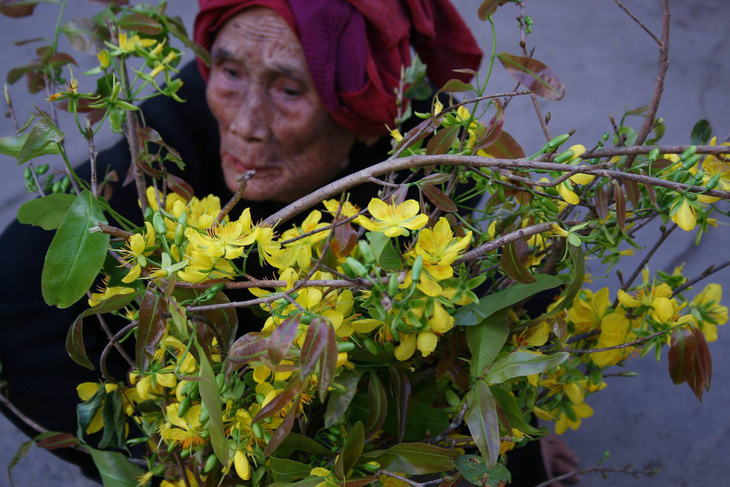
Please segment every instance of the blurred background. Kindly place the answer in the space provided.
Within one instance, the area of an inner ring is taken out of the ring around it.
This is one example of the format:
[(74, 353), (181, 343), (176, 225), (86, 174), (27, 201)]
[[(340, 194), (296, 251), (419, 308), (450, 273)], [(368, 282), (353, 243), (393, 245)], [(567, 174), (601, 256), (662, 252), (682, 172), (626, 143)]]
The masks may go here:
[[(659, 476), (637, 479), (621, 474), (584, 476), (580, 485), (598, 487), (724, 485), (730, 470), (730, 416), (726, 413), (730, 398), (730, 339), (721, 327), (718, 341), (710, 345), (714, 363), (713, 387), (700, 404), (686, 385), (673, 386), (667, 372), (666, 355), (658, 365), (653, 359), (629, 360), (624, 369), (639, 372), (639, 378), (607, 378), (608, 388), (587, 400), (596, 415), (583, 421), (581, 428), (561, 436), (581, 458), (580, 468), (593, 466), (609, 453), (606, 466), (662, 469)], [(533, 56), (552, 68), (566, 85), (566, 96), (559, 102), (540, 101), (543, 112), (553, 114), (549, 127), (553, 136), (578, 129), (572, 140), (590, 147), (610, 128), (609, 112), (619, 119), (625, 110), (649, 104), (655, 80), (658, 49), (653, 40), (610, 0), (526, 0), (527, 11), (535, 25), (527, 39), (528, 49), (537, 46)], [(673, 0), (670, 65), (659, 113), (666, 123), (665, 143), (688, 144), (690, 131), (698, 120), (707, 118), (721, 143), (730, 135), (730, 96), (727, 89), (730, 78), (730, 4), (725, 0)], [(685, 276), (697, 275), (709, 265), (729, 259), (728, 242), (730, 231), (722, 226), (705, 236), (699, 246), (694, 246), (694, 235), (675, 231), (672, 244), (660, 251), (652, 270), (669, 270), (686, 262)], [(0, 18), (0, 76), (3, 80), (11, 68), (29, 63), (35, 56), (35, 44), (14, 46), (12, 42), (50, 34), (58, 14), (57, 6), (41, 4), (31, 18), (17, 19)], [(95, 484), (80, 476), (79, 470), (34, 447), (13, 471), (15, 486), (89, 487)], [(529, 97), (516, 98), (507, 109), (505, 127), (529, 154), (536, 152), (545, 142)], [(33, 196), (23, 191), (23, 169), (8, 157), (0, 156), (0, 226), (4, 226), (15, 217), (18, 207)], [(495, 50), (520, 55), (517, 6), (505, 5), (495, 15), (498, 43)], [(9, 485), (5, 469), (26, 437), (0, 416), (0, 486)], [(492, 49), (489, 25), (478, 20), (476, 12), (481, 0), (453, 0), (486, 53)], [(661, 0), (626, 0), (625, 5), (657, 35), (661, 34)], [(48, 104), (42, 95), (28, 96), (22, 80), (9, 88), (21, 125), (35, 105), (47, 111)], [(190, 32), (197, 7), (196, 0), (170, 0), (168, 9), (180, 15)], [(513, 90), (514, 83), (497, 62), (488, 91), (494, 93)], [(100, 6), (83, 0), (72, 0), (67, 7), (64, 19), (89, 16)], [(81, 163), (89, 154), (84, 140), (70, 136), (66, 146), (73, 162)], [(76, 75), (97, 65), (96, 57), (74, 52), (62, 38), (61, 45), (77, 59)], [(590, 265), (596, 287), (610, 285), (615, 297), (615, 275), (608, 276), (599, 265)], [(107, 147), (119, 137), (103, 129), (96, 138), (97, 150)], [(639, 241), (651, 245), (658, 230), (656, 226), (643, 229)], [(0, 116), (0, 136), (15, 134), (11, 120)], [(642, 250), (626, 260), (623, 267), (629, 274), (643, 257)], [(730, 283), (730, 270), (717, 273), (707, 282)], [(74, 121), (62, 116), (61, 129), (71, 133)], [(81, 81), (80, 91), (93, 91)], [(643, 119), (635, 118), (636, 129)]]

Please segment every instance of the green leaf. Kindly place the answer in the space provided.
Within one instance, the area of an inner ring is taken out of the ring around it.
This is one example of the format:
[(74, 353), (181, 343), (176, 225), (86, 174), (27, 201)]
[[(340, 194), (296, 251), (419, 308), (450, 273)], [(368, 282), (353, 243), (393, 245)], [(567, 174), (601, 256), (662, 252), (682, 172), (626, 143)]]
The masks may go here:
[(147, 15), (138, 12), (134, 12), (122, 17), (118, 22), (120, 29), (127, 31), (134, 31), (143, 34), (154, 36), (162, 32), (162, 24)]
[(462, 474), (463, 478), (474, 485), (485, 487), (497, 487), (511, 482), (511, 475), (508, 469), (503, 465), (498, 463), (490, 467), (483, 458), (475, 455), (462, 455), (457, 459), (456, 464), (458, 471)]
[(103, 265), (110, 237), (100, 232), (89, 233), (90, 229), (99, 223), (107, 223), (98, 202), (88, 190), (84, 190), (77, 198), (65, 215), (60, 226), (53, 239), (46, 255), (41, 281), (43, 297), (48, 305), (55, 305), (61, 308), (67, 308), (83, 297), (93, 283)]
[(45, 230), (54, 230), (58, 228), (68, 210), (77, 198), (76, 195), (61, 193), (56, 194), (50, 194), (44, 197), (31, 200), (26, 202), (19, 208), (17, 216), (19, 223), (28, 224), (39, 226)]
[(396, 399), (397, 423), (397, 437), (399, 442), (403, 443), (410, 408), (411, 396), (411, 385), (406, 373), (401, 369), (390, 366), (391, 389)]
[(565, 87), (561, 81), (555, 73), (543, 63), (533, 58), (515, 56), (508, 53), (499, 53), (497, 57), (511, 76), (520, 83), (539, 96), (554, 101), (562, 99), (565, 93)]
[(703, 119), (695, 124), (691, 132), (690, 141), (691, 145), (702, 145), (707, 144), (710, 139), (712, 135), (712, 129), (710, 124), (707, 120)]
[[(449, 423), (449, 414), (442, 409), (436, 408), (415, 400), (411, 400), (409, 415), (404, 437), (405, 441), (421, 441), (428, 437), (436, 435), (448, 427)], [(369, 417), (369, 407), (367, 394), (361, 393), (355, 395), (351, 404), (349, 417), (350, 421), (365, 420)], [(394, 435), (398, 435), (398, 425), (397, 421), (398, 413), (397, 407), (394, 401), (388, 401), (388, 412), (382, 429)]]
[(137, 487), (138, 483), (138, 478), (145, 473), (143, 469), (131, 462), (129, 458), (118, 452), (99, 450), (86, 446), (99, 472), (104, 487)]
[(334, 472), (336, 477), (340, 480), (345, 479), (352, 468), (360, 458), (365, 442), (365, 431), (362, 423), (358, 421), (351, 430), (344, 444), (341, 452), (338, 456), (334, 466)]
[(330, 394), (330, 396), (325, 413), (325, 427), (329, 427), (337, 423), (344, 415), (357, 391), (357, 386), (363, 371), (351, 370), (341, 372), (338, 378), (337, 383), (345, 388), (346, 392), (339, 394)]
[(536, 282), (536, 279), (522, 261), (518, 247), (515, 242), (509, 242), (503, 249), (500, 260), (500, 265), (506, 274), (514, 280), (520, 283), (528, 284)]
[(100, 304), (96, 306), (86, 310), (79, 315), (69, 329), (66, 339), (66, 350), (72, 360), (79, 364), (92, 370), (95, 370), (86, 353), (83, 338), (83, 318), (93, 315), (108, 313), (123, 308), (138, 297), (138, 293), (114, 295)]
[(198, 351), (200, 368), (200, 374), (199, 389), (202, 401), (209, 413), (208, 429), (210, 433), (210, 439), (216, 456), (222, 465), (228, 465), (228, 449), (223, 425), (220, 398), (214, 371), (204, 351), (200, 345), (196, 343), (196, 347)]
[(401, 266), (401, 261), (400, 254), (395, 249), (390, 238), (381, 233), (371, 232), (367, 232), (366, 236), (371, 246), (376, 261), (386, 270), (390, 271), (399, 270)]
[(15, 486), (14, 485), (12, 479), (11, 471), (28, 453), (33, 445), (34, 441), (33, 440), (29, 440), (22, 443), (9, 463), (7, 468), (7, 472), (9, 480), (11, 487)]
[[(0, 153), (17, 159), (30, 134), (25, 133), (20, 135), (10, 136), (0, 138)], [(52, 154), (57, 154), (60, 152), (57, 144), (47, 145), (37, 154), (38, 156)]]
[(106, 388), (102, 385), (88, 400), (78, 404), (76, 408), (77, 416), (77, 436), (82, 439), (89, 425), (89, 424), (101, 406), (106, 395)]
[(508, 391), (497, 386), (492, 386), (490, 390), (493, 396), (507, 417), (511, 426), (529, 435), (536, 436), (542, 436), (546, 431), (534, 427), (525, 420), (515, 397)]
[[(64, 138), (64, 134), (53, 122), (48, 115), (37, 117), (35, 125), (27, 137), (18, 155), (18, 164), (22, 164), (33, 158), (43, 155), (46, 148), (49, 144), (61, 142)], [(55, 150), (58, 151), (57, 145)]]
[(80, 441), (77, 437), (67, 433), (49, 431), (40, 434), (32, 440), (36, 442), (37, 446), (46, 450), (50, 451), (62, 448), (71, 447), (78, 445)]
[(370, 413), (367, 421), (365, 424), (365, 435), (368, 440), (374, 436), (382, 426), (385, 421), (388, 411), (388, 402), (386, 394), (381, 382), (376, 373), (372, 372), (369, 378), (368, 392), (369, 410)]
[(510, 308), (514, 305), (542, 291), (555, 288), (563, 284), (563, 280), (559, 277), (545, 274), (535, 274), (536, 282), (529, 284), (516, 284), (502, 291), (480, 298), (479, 303), (471, 304), (461, 307), (455, 314), (455, 324), (461, 326), (473, 326), (478, 324), (491, 315), (502, 309)]
[(482, 321), (479, 325), (467, 327), (466, 330), (467, 342), (472, 355), (470, 367), (470, 376), (477, 377), (482, 374), (483, 370), (493, 362), (497, 355), (504, 345), (508, 337), (510, 328), (509, 326), (508, 309), (503, 309), (487, 318)]
[(504, 5), (509, 0), (484, 0), (481, 4), (478, 9), (478, 18), (483, 21), (488, 20), (494, 13), (497, 9), (497, 7)]
[(98, 446), (102, 449), (110, 447), (120, 449), (125, 448), (125, 437), (126, 419), (123, 410), (121, 391), (118, 388), (106, 394), (102, 408), (103, 434)]
[(290, 452), (298, 451), (322, 457), (327, 457), (331, 455), (330, 450), (315, 440), (304, 435), (297, 433), (290, 432), (274, 452), (274, 454), (283, 457), (288, 457)]
[(495, 362), (488, 371), (484, 379), (487, 383), (498, 384), (516, 377), (520, 377), (543, 372), (559, 365), (569, 358), (568, 352), (560, 352), (548, 355), (544, 355), (528, 352), (512, 352)]
[(464, 82), (458, 79), (451, 79), (445, 83), (443, 87), (439, 90), (435, 97), (436, 99), (440, 93), (445, 92), (449, 93), (460, 92), (476, 91), (472, 85)]
[(385, 450), (369, 452), (361, 456), (363, 462), (375, 461), (379, 463), (383, 469), (403, 473), (407, 475), (421, 475), (448, 471), (454, 469), (454, 460), (459, 456), (459, 452), (452, 449), (447, 449), (424, 443), (402, 443)]
[(465, 421), (474, 440), (488, 466), (492, 467), (496, 464), (499, 454), (500, 445), (499, 434), (499, 425), (495, 401), (486, 382), (482, 380), (477, 380), (473, 388), (467, 393), (466, 398), (469, 407), (465, 416)]
[(136, 361), (137, 365), (141, 371), (145, 371), (150, 362), (153, 358), (158, 345), (164, 334), (167, 328), (167, 319), (163, 318), (163, 314), (168, 313), (166, 302), (164, 296), (152, 291), (154, 285), (150, 282), (140, 305), (139, 314), (139, 323), (137, 328), (136, 349)]
[(275, 481), (280, 482), (293, 482), (308, 477), (312, 467), (297, 461), (282, 458), (270, 457), (270, 469)]

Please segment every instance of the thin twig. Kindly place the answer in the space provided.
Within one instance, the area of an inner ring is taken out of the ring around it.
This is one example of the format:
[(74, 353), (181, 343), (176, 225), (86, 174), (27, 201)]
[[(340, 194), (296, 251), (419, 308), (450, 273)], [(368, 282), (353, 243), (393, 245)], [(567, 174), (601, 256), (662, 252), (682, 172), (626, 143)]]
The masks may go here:
[(114, 336), (106, 322), (102, 314), (96, 314), (101, 327), (107, 336), (108, 339), (115, 344), (115, 348), (131, 367), (135, 367), (135, 363), (129, 356), (121, 345), (115, 339), (114, 341)]
[(626, 473), (638, 478), (638, 475), (647, 475), (649, 476), (654, 475), (660, 471), (656, 469), (644, 470), (633, 470), (628, 466), (622, 468), (610, 467), (594, 466), (581, 470), (567, 473), (553, 478), (536, 485), (535, 487), (546, 487), (563, 480), (579, 475), (590, 473), (599, 473), (603, 474), (610, 473)]
[(627, 7), (618, 0), (614, 0), (618, 7), (620, 8), (636, 22), (646, 33), (650, 35), (660, 48), (662, 48), (663, 44), (661, 40), (643, 23), (635, 16), (633, 14)]
[[(120, 339), (139, 324), (137, 321), (133, 321), (124, 327), (115, 334), (105, 346), (100, 357), (100, 368), (102, 375), (107, 381), (114, 382), (114, 380), (109, 373), (106, 364), (107, 358), (111, 350)], [(132, 366), (134, 367), (134, 362), (132, 362)]]
[(468, 403), (465, 401), (462, 405), (458, 413), (454, 419), (447, 428), (437, 435), (428, 441), (429, 444), (437, 444), (444, 440), (447, 436), (457, 429), (463, 424), (464, 418), (468, 410)]
[[(642, 145), (646, 139), (654, 124), (655, 119), (664, 89), (664, 84), (669, 64), (670, 24), (671, 17), (669, 4), (669, 0), (662, 0), (662, 36), (661, 40), (658, 67), (652, 98), (644, 121), (635, 141), (635, 145)], [(633, 165), (634, 156), (630, 154), (627, 159), (625, 167), (629, 168)]]
[(653, 149), (658, 148), (662, 154), (680, 154), (690, 147), (696, 147), (696, 153), (719, 155), (729, 153), (730, 149), (728, 146), (721, 146), (699, 145), (694, 146), (688, 145), (647, 145), (641, 146), (633, 145), (635, 146), (607, 148), (592, 150), (588, 150), (579, 156), (584, 159), (593, 158), (601, 158), (618, 156), (646, 154), (650, 153)]
[(659, 336), (663, 335), (667, 333), (672, 330), (663, 330), (642, 338), (634, 340), (633, 341), (618, 345), (604, 348), (590, 349), (566, 349), (562, 350), (562, 351), (574, 354), (588, 354), (620, 349), (634, 347)]
[(730, 266), (730, 260), (718, 265), (711, 265), (704, 271), (699, 275), (692, 279), (687, 281), (680, 286), (673, 292), (672, 297), (673, 297), (685, 290), (696, 283), (721, 270), (726, 267)]
[(97, 223), (93, 228), (98, 228), (97, 232), (98, 231), (102, 233), (108, 234), (115, 237), (121, 238), (125, 240), (129, 240), (135, 234), (118, 228), (110, 225), (101, 223)]
[(644, 268), (648, 262), (658, 249), (666, 240), (673, 231), (677, 228), (677, 224), (673, 224), (672, 226), (664, 230), (658, 240), (652, 248), (636, 268), (630, 277), (626, 280), (622, 289), (625, 291), (633, 282), (638, 276)]
[(217, 227), (236, 205), (240, 201), (249, 181), (254, 177), (256, 171), (252, 169), (247, 171), (239, 176), (236, 180), (240, 183), (237, 191), (220, 212), (212, 226)]
[(94, 133), (88, 115), (85, 119), (85, 128), (86, 132), (85, 136), (87, 140), (90, 158), (91, 180), (91, 188), (94, 198), (98, 197), (97, 178), (97, 157), (98, 153), (96, 152), (94, 140)]

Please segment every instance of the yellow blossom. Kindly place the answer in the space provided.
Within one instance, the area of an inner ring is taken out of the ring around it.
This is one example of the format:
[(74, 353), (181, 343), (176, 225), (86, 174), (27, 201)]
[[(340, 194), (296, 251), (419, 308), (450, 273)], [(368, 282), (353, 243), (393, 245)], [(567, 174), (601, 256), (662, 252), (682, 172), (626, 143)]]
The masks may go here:
[[(584, 403), (573, 405), (571, 409), (573, 419), (565, 412), (560, 412), (557, 420), (555, 424), (555, 434), (562, 434), (569, 428), (573, 430), (578, 429), (581, 424), (581, 419), (590, 417), (593, 415), (593, 411), (591, 407)], [(553, 415), (555, 416), (557, 412), (553, 411)]]
[(408, 230), (418, 230), (427, 224), (429, 216), (419, 213), (420, 209), (418, 202), (414, 200), (407, 200), (400, 204), (393, 203), (388, 204), (378, 198), (373, 198), (368, 205), (368, 209), (373, 219), (363, 219), (359, 222), (368, 230), (378, 232), (382, 232), (389, 237), (397, 237), (403, 235), (407, 235)]
[(692, 308), (696, 309), (700, 316), (699, 325), (709, 343), (717, 340), (717, 326), (725, 324), (728, 320), (728, 308), (720, 303), (722, 299), (722, 288), (719, 284), (711, 283), (706, 286), (691, 302)]
[(681, 228), (686, 231), (691, 231), (695, 228), (697, 220), (696, 211), (687, 198), (682, 197), (675, 201), (670, 210), (671, 219)]
[(409, 359), (412, 356), (416, 349), (416, 334), (411, 333), (401, 337), (401, 341), (399, 345), (395, 347), (394, 354), (396, 359), (400, 361), (404, 361)]
[(424, 357), (432, 353), (435, 349), (438, 342), (438, 338), (433, 332), (429, 331), (423, 331), (418, 333), (417, 340), (417, 347), (418, 349)]
[[(601, 333), (596, 348), (607, 348), (622, 345), (635, 339), (635, 335), (630, 329), (631, 323), (625, 316), (623, 312), (614, 312), (604, 317), (601, 324)], [(600, 367), (604, 367), (614, 365), (628, 357), (634, 347), (624, 347), (590, 354), (591, 360)]]
[(110, 54), (108, 50), (101, 50), (97, 52), (97, 57), (99, 61), (101, 69), (106, 69), (110, 67), (111, 65), (111, 58)]
[(123, 53), (128, 54), (134, 52), (138, 46), (143, 49), (154, 45), (156, 41), (149, 39), (142, 39), (137, 35), (131, 36), (133, 37), (128, 37), (127, 33), (120, 32), (118, 37), (119, 43), (119, 50)]

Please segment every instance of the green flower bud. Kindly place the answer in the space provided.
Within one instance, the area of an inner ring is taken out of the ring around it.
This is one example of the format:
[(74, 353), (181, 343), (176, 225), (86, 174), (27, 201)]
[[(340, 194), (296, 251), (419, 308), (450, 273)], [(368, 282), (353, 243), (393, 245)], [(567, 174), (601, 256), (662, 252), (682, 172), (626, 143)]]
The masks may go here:
[(660, 153), (659, 148), (656, 147), (650, 151), (648, 156), (648, 160), (651, 162), (652, 162), (656, 161)]
[(358, 249), (363, 262), (367, 264), (371, 264), (375, 262), (375, 259), (372, 250), (367, 242), (361, 239), (358, 243)]
[(550, 141), (547, 143), (545, 147), (549, 150), (554, 149), (558, 147), (568, 140), (570, 138), (570, 134), (563, 134), (554, 138)]
[(421, 274), (423, 269), (423, 258), (420, 254), (415, 260), (412, 269), (411, 278), (414, 283), (420, 281)]
[(711, 190), (715, 188), (718, 184), (720, 179), (720, 174), (715, 174), (717, 175), (712, 176), (708, 182), (706, 186), (708, 190)]
[(399, 283), (398, 276), (396, 273), (392, 273), (389, 279), (388, 286), (388, 295), (392, 298), (396, 296), (399, 290)]
[(350, 267), (354, 274), (358, 277), (363, 277), (367, 275), (367, 269), (358, 261), (352, 257), (347, 257), (346, 262)]
[(697, 164), (701, 157), (700, 155), (694, 155), (686, 159), (682, 165), (682, 168), (686, 170), (691, 168)]
[(689, 147), (680, 155), (680, 160), (685, 160), (695, 155), (697, 148), (695, 145), (693, 145)]
[(214, 469), (218, 462), (217, 458), (215, 454), (211, 454), (207, 459), (204, 466), (202, 473), (204, 474), (208, 474), (209, 473)]
[(188, 411), (192, 403), (192, 401), (190, 397), (186, 396), (187, 397), (184, 397), (180, 404), (178, 408), (178, 417), (183, 418)]

